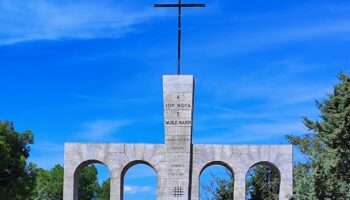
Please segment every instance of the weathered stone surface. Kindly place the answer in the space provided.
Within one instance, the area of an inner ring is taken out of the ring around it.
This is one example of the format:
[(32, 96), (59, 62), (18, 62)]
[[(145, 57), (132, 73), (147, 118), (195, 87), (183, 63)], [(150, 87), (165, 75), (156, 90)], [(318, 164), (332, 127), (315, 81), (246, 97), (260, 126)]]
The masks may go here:
[(164, 121), (165, 139), (165, 144), (128, 144), (106, 143), (93, 144), (79, 143), (65, 143), (64, 170), (64, 200), (78, 200), (77, 187), (77, 178), (82, 168), (92, 163), (101, 163), (107, 166), (110, 171), (111, 178), (110, 197), (111, 200), (121, 200), (123, 196), (121, 189), (123, 177), (128, 169), (135, 164), (142, 163), (146, 164), (153, 168), (157, 175), (158, 180), (157, 187), (157, 200), (199, 200), (199, 181), (200, 175), (205, 168), (213, 164), (220, 164), (226, 167), (233, 172), (235, 181), (233, 194), (235, 200), (245, 200), (246, 175), (249, 169), (257, 164), (266, 164), (275, 168), (279, 171), (281, 179), (280, 186), (280, 200), (287, 200), (292, 193), (293, 176), (293, 151), (291, 145), (222, 145), (200, 144), (192, 144), (193, 96), (193, 87), (194, 83), (193, 76), (189, 75), (184, 75), (176, 76), (163, 76)]

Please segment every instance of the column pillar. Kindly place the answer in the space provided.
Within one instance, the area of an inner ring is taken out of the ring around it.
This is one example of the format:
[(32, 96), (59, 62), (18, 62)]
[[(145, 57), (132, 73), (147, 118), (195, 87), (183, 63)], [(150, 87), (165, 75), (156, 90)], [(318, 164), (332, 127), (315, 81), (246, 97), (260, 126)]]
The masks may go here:
[(193, 93), (194, 79), (192, 75), (164, 75), (163, 80), (164, 115), (165, 139), (166, 149), (165, 154), (167, 171), (164, 175), (165, 187), (165, 195), (160, 199), (173, 200), (189, 200), (191, 193), (191, 175), (192, 141), (192, 126), (193, 104)]
[(77, 179), (75, 176), (77, 168), (77, 166), (76, 162), (77, 158), (73, 156), (72, 152), (75, 150), (73, 145), (65, 144), (64, 164), (64, 174), (63, 193), (63, 200), (76, 200), (79, 198), (77, 197), (78, 193), (77, 191), (78, 187)]
[(246, 173), (242, 171), (241, 171), (234, 173), (234, 200), (245, 200), (246, 198)]
[(111, 172), (110, 183), (110, 200), (121, 200), (121, 192), (124, 192), (122, 191), (121, 190), (121, 184), (123, 184), (125, 183), (121, 183), (121, 179), (120, 176), (115, 175), (117, 174), (111, 174), (116, 172)]
[(293, 163), (291, 162), (289, 163), (285, 163), (281, 166), (280, 175), (280, 182), (279, 195), (279, 199), (282, 200), (289, 200), (293, 193)]

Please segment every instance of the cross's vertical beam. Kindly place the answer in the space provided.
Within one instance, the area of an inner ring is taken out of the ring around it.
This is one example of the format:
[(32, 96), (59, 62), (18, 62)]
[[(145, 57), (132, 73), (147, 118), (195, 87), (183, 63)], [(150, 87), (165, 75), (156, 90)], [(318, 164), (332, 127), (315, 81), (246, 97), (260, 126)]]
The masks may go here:
[(183, 1), (179, 0), (178, 7), (178, 53), (177, 70), (177, 74), (180, 75), (181, 71), (180, 72), (181, 68), (181, 17), (182, 11), (181, 6), (182, 2)]
[(162, 7), (177, 7), (178, 9), (178, 39), (177, 64), (177, 74), (180, 75), (181, 71), (181, 35), (182, 31), (181, 29), (182, 11), (182, 7), (205, 7), (205, 4), (182, 4), (182, 0), (178, 0), (178, 4), (156, 4), (153, 6), (157, 8)]

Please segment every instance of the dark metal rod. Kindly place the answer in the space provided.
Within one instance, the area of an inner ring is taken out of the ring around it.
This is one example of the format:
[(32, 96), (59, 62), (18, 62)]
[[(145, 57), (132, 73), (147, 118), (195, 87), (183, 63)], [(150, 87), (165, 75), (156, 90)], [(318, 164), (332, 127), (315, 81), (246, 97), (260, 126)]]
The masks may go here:
[(205, 4), (179, 4), (181, 5), (177, 4), (154, 4), (154, 7), (158, 8), (161, 7), (205, 7)]
[(181, 55), (181, 10), (182, 12), (181, 5), (181, 0), (179, 0), (178, 5), (178, 65), (177, 74), (180, 75)]
[(154, 7), (159, 8), (170, 7), (174, 7), (178, 8), (178, 41), (177, 62), (177, 74), (180, 75), (181, 71), (181, 20), (182, 8), (185, 7), (189, 7), (187, 8), (194, 7), (205, 7), (205, 4), (182, 4), (182, 0), (178, 0), (178, 4), (154, 4)]

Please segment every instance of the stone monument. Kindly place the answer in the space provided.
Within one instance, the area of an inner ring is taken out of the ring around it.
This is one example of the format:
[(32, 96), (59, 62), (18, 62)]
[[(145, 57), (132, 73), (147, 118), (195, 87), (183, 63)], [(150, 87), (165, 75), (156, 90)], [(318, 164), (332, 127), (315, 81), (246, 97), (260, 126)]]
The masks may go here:
[(194, 97), (194, 79), (192, 75), (180, 75), (181, 41), (181, 8), (205, 7), (205, 4), (183, 4), (181, 0), (176, 4), (155, 4), (155, 7), (178, 8), (178, 56), (177, 75), (163, 75), (164, 124), (165, 134), (165, 144), (120, 144), (114, 143), (104, 144), (100, 143), (96, 144), (70, 143), (65, 143), (64, 172), (64, 200), (78, 200), (78, 179), (81, 169), (92, 163), (101, 163), (108, 167), (110, 174), (110, 200), (123, 200), (123, 185), (124, 175), (131, 166), (141, 163), (148, 165), (157, 172), (157, 200), (199, 200), (200, 175), (205, 168), (214, 164), (219, 164), (228, 168), (234, 174), (234, 188), (233, 195), (235, 200), (245, 200), (246, 188), (246, 174), (251, 167), (260, 164), (268, 165), (278, 171), (280, 176), (279, 200), (287, 200), (292, 193), (293, 155), (291, 145), (217, 145), (209, 144), (205, 145), (192, 143), (192, 133)]
[(131, 144), (109, 143), (66, 143), (64, 158), (64, 200), (78, 200), (78, 179), (81, 169), (92, 163), (101, 163), (108, 167), (110, 174), (110, 200), (123, 200), (123, 182), (125, 173), (131, 166), (141, 163), (146, 164), (153, 168), (157, 175), (157, 200), (199, 200), (200, 176), (201, 172), (207, 167), (214, 164), (223, 165), (233, 172), (234, 178), (234, 200), (245, 200), (246, 186), (246, 174), (251, 167), (260, 164), (268, 165), (278, 171), (280, 176), (279, 200), (287, 200), (292, 193), (293, 159), (292, 145), (230, 145), (192, 144), (192, 133), (194, 98), (194, 78), (190, 75), (164, 75), (163, 82), (164, 116), (165, 144)]

